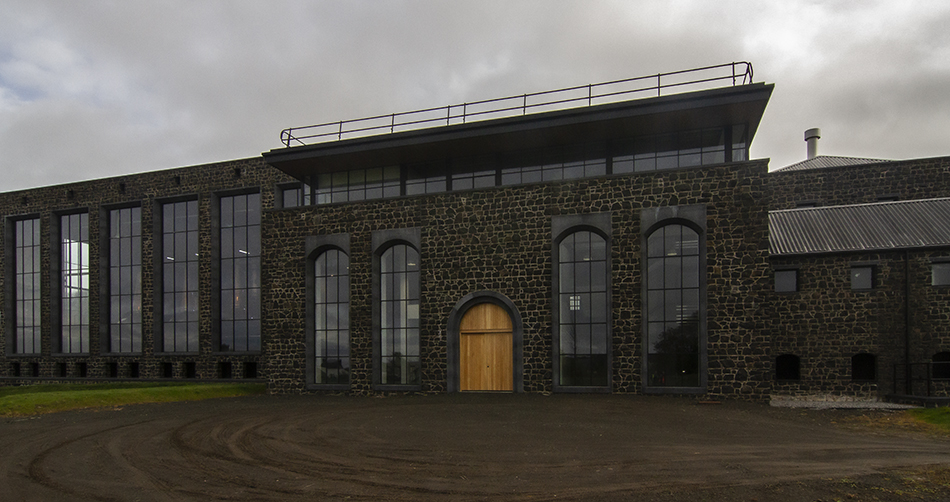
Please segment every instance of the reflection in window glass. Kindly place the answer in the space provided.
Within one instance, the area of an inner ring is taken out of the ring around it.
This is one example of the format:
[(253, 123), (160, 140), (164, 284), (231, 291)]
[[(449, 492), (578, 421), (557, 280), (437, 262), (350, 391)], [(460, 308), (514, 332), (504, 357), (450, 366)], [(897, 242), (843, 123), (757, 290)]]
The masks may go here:
[(61, 252), (61, 348), (62, 353), (84, 353), (89, 351), (89, 332), (90, 328), (89, 307), (89, 281), (90, 277), (89, 262), (88, 213), (61, 215), (60, 220)]
[(950, 263), (934, 263), (932, 266), (932, 286), (941, 286), (950, 285)]
[(15, 306), (16, 328), (14, 346), (14, 352), (18, 354), (37, 354), (41, 352), (41, 296), (40, 219), (19, 220), (14, 223), (15, 279)]
[(793, 270), (778, 270), (774, 272), (775, 292), (794, 292), (798, 291), (798, 286), (797, 282), (798, 274), (798, 270), (791, 269)]
[(608, 386), (609, 374), (607, 352), (608, 345), (607, 332), (608, 307), (607, 298), (607, 252), (605, 239), (598, 234), (588, 231), (578, 231), (567, 236), (558, 245), (558, 293), (560, 306), (558, 332), (559, 348), (559, 384), (563, 386)]
[(381, 384), (395, 385), (406, 384), (417, 385), (421, 383), (420, 332), (420, 268), (418, 251), (408, 245), (398, 244), (389, 248), (381, 255), (380, 262), (381, 363)]
[(873, 267), (869, 266), (856, 266), (851, 268), (851, 289), (856, 290), (868, 290), (873, 288)]
[(163, 291), (162, 307), (163, 337), (162, 350), (166, 352), (197, 352), (199, 347), (198, 317), (198, 260), (199, 256), (198, 235), (198, 204), (195, 200), (162, 204), (162, 269)]
[(699, 235), (687, 226), (672, 224), (657, 229), (648, 237), (647, 267), (647, 376), (649, 385), (663, 387), (695, 387), (700, 385), (700, 288)]
[(109, 214), (110, 231), (109, 235), (110, 247), (109, 251), (110, 267), (110, 352), (125, 353), (141, 351), (142, 335), (141, 248), (141, 209), (137, 207), (111, 210)]
[(397, 165), (383, 168), (360, 169), (349, 171), (317, 175), (314, 204), (326, 204), (339, 202), (356, 201), (396, 196), (400, 195), (400, 169)]
[(349, 384), (350, 359), (349, 348), (349, 293), (348, 256), (339, 249), (330, 249), (319, 255), (315, 262), (315, 277), (314, 290), (315, 294), (314, 339), (315, 369), (314, 382), (318, 384)]
[(220, 198), (220, 241), (221, 303), (220, 350), (240, 352), (261, 350), (261, 294), (260, 193), (224, 197)]

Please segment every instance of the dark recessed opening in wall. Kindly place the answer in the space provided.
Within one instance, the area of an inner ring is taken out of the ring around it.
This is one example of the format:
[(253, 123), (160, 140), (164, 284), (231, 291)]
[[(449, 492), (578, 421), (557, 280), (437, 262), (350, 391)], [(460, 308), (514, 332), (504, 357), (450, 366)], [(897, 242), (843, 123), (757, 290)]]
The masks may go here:
[(139, 378), (139, 363), (137, 362), (130, 362), (128, 365), (129, 377), (132, 378)]
[(228, 379), (232, 378), (232, 366), (231, 362), (226, 361), (218, 362), (218, 377), (224, 379)]
[(244, 365), (243, 377), (246, 379), (257, 379), (257, 362), (245, 362)]
[(86, 362), (80, 362), (76, 364), (76, 375), (81, 378), (86, 378), (88, 374), (88, 367)]
[(934, 354), (932, 358), (932, 378), (937, 379), (950, 379), (950, 352), (945, 351)]
[(240, 168), (234, 168), (233, 173), (234, 171), (234, 177), (237, 178), (241, 178), (242, 174), (242, 169)]
[(173, 368), (173, 364), (169, 362), (163, 362), (162, 365), (162, 378), (173, 378), (174, 369)]
[(121, 181), (118, 185), (118, 189), (119, 193), (124, 194), (126, 191), (126, 183), (122, 182)]
[(852, 357), (852, 379), (856, 380), (871, 381), (876, 379), (876, 370), (875, 357), (873, 354), (861, 353), (862, 354), (857, 354)]
[(31, 363), (30, 362), (31, 368), (31, 376), (35, 377), (39, 377), (40, 375), (40, 367), (39, 363), (35, 362)]
[(184, 362), (182, 367), (184, 378), (192, 379), (196, 378), (196, 363), (191, 361), (187, 362)]
[(798, 356), (791, 354), (783, 354), (776, 357), (776, 380), (800, 380), (800, 360)]
[(30, 201), (29, 197), (25, 196), (24, 195), (21, 199), (21, 204), (24, 205), (28, 205)]
[(56, 376), (61, 377), (65, 377), (68, 375), (67, 364), (63, 362), (56, 364)]
[(111, 378), (118, 378), (118, 363), (114, 362), (111, 362), (107, 364), (108, 370), (108, 376)]
[(180, 175), (177, 175), (173, 177), (173, 182), (175, 186), (181, 186), (182, 180)]
[(11, 366), (11, 372), (12, 376), (17, 377), (21, 376), (21, 370), (20, 363), (18, 362), (14, 362)]
[(66, 195), (67, 200), (71, 200), (75, 199), (75, 191), (73, 190), (67, 190)]

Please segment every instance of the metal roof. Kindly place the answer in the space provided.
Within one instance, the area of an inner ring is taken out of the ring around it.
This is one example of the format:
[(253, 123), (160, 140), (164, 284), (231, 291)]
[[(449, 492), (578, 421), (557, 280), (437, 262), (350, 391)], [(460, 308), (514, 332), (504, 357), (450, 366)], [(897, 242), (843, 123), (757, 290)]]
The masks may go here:
[(789, 255), (827, 253), (873, 251), (950, 246), (950, 198), (931, 199), (771, 211), (769, 215), (770, 251), (771, 255)]
[(776, 170), (772, 173), (809, 170), (844, 166), (868, 164), (887, 162), (889, 160), (836, 156), (825, 156), (821, 155)]

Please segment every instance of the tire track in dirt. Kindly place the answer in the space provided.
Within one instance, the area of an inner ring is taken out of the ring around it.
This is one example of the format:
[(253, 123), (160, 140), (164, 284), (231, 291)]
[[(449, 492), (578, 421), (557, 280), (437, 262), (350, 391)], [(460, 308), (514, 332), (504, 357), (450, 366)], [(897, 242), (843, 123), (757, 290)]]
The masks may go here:
[(68, 447), (93, 438), (142, 425), (152, 421), (148, 420), (109, 428), (78, 436), (58, 443), (48, 448), (39, 451), (28, 463), (27, 470), (30, 479), (43, 486), (63, 494), (105, 502), (117, 502), (123, 499), (109, 497), (101, 494), (96, 490), (84, 491), (76, 487), (55, 480), (48, 473), (45, 465), (54, 454)]

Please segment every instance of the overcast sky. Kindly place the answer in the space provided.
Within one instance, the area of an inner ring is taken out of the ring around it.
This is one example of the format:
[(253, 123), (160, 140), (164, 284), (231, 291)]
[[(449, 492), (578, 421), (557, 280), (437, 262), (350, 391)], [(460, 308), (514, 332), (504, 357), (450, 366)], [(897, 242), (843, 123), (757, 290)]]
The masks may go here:
[(774, 93), (752, 147), (752, 158), (771, 158), (772, 170), (805, 158), (804, 129), (821, 127), (820, 154), (896, 159), (950, 155), (950, 2), (942, 1), (601, 1), (517, 0), (437, 1), (236, 1), (86, 1), (0, 0), (0, 191), (4, 191), (253, 156), (280, 146), (279, 133), (283, 128), (552, 89), (736, 61), (752, 61), (757, 82), (775, 83)]

